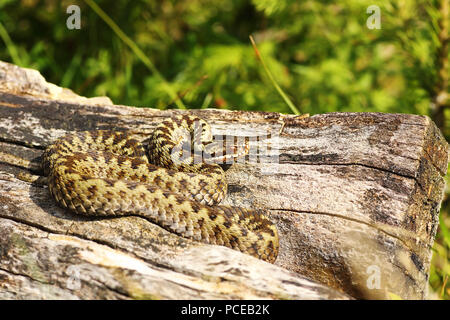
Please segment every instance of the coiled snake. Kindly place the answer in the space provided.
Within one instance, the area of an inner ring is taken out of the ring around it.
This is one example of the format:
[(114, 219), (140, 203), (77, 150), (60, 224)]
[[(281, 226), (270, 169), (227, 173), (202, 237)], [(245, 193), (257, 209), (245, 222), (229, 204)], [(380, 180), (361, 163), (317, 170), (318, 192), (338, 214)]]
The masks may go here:
[[(273, 263), (278, 253), (278, 236), (276, 226), (259, 210), (255, 210), (219, 205), (227, 191), (224, 171), (219, 165), (212, 163), (195, 163), (193, 154), (183, 158), (185, 151), (201, 152), (214, 154), (214, 144), (209, 125), (202, 119), (187, 115), (165, 120), (159, 124), (151, 135), (147, 147), (131, 137), (125, 132), (103, 131), (88, 131), (69, 134), (59, 139), (49, 146), (44, 153), (42, 165), (51, 194), (60, 205), (78, 214), (105, 216), (138, 215), (178, 235), (207, 243), (225, 246)], [(198, 143), (191, 144), (185, 139), (191, 139)]]

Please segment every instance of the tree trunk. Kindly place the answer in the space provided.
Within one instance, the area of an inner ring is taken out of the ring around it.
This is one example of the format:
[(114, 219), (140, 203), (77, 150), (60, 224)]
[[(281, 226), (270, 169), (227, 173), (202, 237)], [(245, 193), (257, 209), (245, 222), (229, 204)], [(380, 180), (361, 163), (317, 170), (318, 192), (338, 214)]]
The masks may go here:
[[(369, 299), (390, 298), (392, 293), (404, 299), (426, 299), (430, 263), (447, 167), (448, 144), (429, 117), (416, 115), (369, 113), (330, 113), (304, 118), (274, 113), (213, 110), (161, 110), (114, 105), (108, 98), (85, 98), (46, 82), (38, 72), (0, 62), (0, 299), (33, 298), (106, 298), (117, 299), (140, 298), (171, 299), (338, 299), (359, 298)], [(229, 186), (225, 204), (266, 209), (271, 220), (276, 223), (280, 238), (280, 253), (274, 265), (224, 247), (207, 245), (179, 237), (139, 217), (101, 218), (81, 217), (58, 207), (45, 186), (22, 181), (17, 177), (26, 172), (41, 174), (39, 159), (43, 149), (57, 138), (71, 131), (104, 129), (131, 130), (136, 137), (142, 140), (165, 118), (184, 113), (195, 114), (207, 120), (216, 135), (250, 136), (250, 155), (229, 167), (226, 173)]]

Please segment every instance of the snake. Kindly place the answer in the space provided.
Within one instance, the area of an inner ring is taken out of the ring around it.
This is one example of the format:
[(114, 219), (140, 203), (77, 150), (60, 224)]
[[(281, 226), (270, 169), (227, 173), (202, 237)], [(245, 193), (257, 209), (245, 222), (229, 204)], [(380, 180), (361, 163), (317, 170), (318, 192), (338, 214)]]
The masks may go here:
[(278, 254), (279, 242), (277, 229), (264, 210), (231, 206), (221, 204), (227, 193), (227, 184), (224, 170), (216, 161), (238, 157), (249, 150), (245, 147), (224, 147), (212, 135), (210, 125), (204, 119), (190, 115), (181, 115), (168, 118), (159, 123), (144, 142), (132, 137), (130, 131), (100, 130), (71, 132), (55, 141), (45, 149), (42, 159), (42, 168), (47, 178), (49, 192), (59, 205), (77, 214), (93, 216), (139, 216), (165, 229), (182, 237), (210, 244), (224, 246), (274, 264)]

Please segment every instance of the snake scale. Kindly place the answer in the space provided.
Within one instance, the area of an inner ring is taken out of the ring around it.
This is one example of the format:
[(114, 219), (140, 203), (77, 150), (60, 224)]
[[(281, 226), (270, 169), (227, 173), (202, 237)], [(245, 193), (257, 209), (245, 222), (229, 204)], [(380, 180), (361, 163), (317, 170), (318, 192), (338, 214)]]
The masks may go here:
[[(146, 145), (133, 138), (126, 132), (102, 130), (71, 133), (57, 140), (45, 150), (42, 165), (51, 194), (59, 205), (79, 214), (101, 216), (138, 215), (172, 232), (184, 237), (211, 244), (222, 245), (273, 263), (277, 256), (279, 246), (277, 229), (261, 210), (249, 209), (220, 205), (227, 192), (227, 185), (224, 171), (217, 163), (193, 162), (193, 156), (186, 157), (181, 161), (172, 155), (187, 151), (199, 151), (214, 150), (214, 144), (210, 128), (207, 122), (197, 117), (184, 115), (168, 119), (160, 123), (150, 136)], [(185, 140), (189, 138), (201, 142), (194, 147)]]

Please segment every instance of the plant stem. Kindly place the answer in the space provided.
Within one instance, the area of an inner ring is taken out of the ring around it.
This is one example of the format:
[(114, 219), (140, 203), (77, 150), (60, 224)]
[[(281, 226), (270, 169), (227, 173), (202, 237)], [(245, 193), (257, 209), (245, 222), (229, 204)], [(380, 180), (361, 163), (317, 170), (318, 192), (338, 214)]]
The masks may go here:
[(22, 66), (23, 66), (20, 58), (16, 48), (9, 35), (7, 31), (4, 27), (2, 23), (0, 21), (0, 36), (4, 42), (11, 57), (12, 61), (15, 65)]
[(448, 71), (449, 63), (448, 59), (449, 37), (449, 5), (448, 0), (441, 0), (439, 9), (440, 15), (438, 37), (440, 44), (437, 54), (437, 65), (438, 75), (434, 92), (434, 109), (432, 112), (432, 118), (436, 124), (444, 133), (445, 121), (445, 109), (450, 107), (450, 97), (448, 93), (448, 86), (449, 76)]
[(249, 37), (255, 52), (258, 59), (262, 64), (265, 71), (273, 85), (277, 91), (294, 114), (298, 115), (302, 114), (301, 113), (288, 97), (277, 83), (269, 69), (268, 69), (257, 48), (254, 40), (252, 36), (250, 35)]
[(84, 0), (89, 7), (96, 12), (96, 13), (113, 31), (117, 35), (136, 55), (146, 66), (163, 84), (166, 91), (169, 95), (174, 101), (180, 109), (187, 109), (183, 103), (176, 93), (167, 81), (157, 69), (151, 61), (142, 51), (134, 41), (128, 37), (112, 19), (94, 2), (91, 0)]

